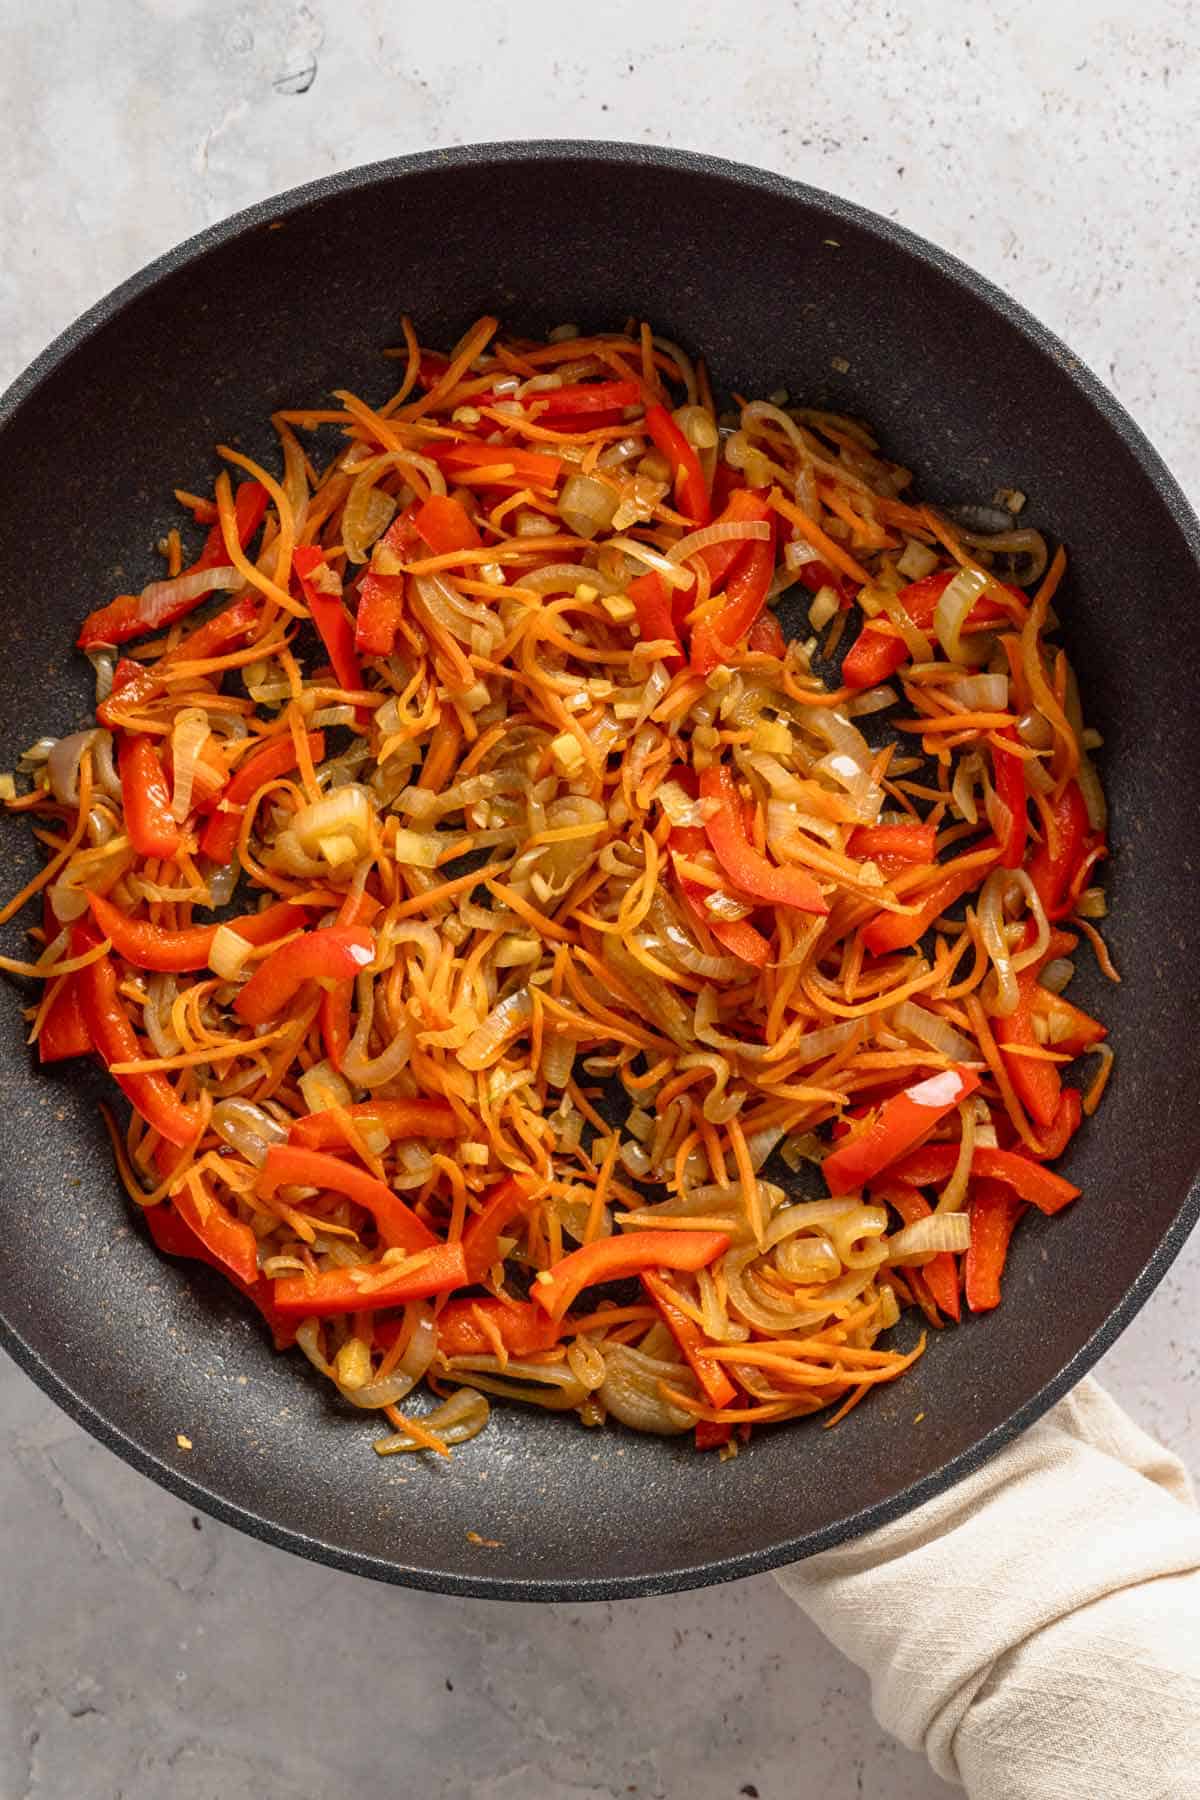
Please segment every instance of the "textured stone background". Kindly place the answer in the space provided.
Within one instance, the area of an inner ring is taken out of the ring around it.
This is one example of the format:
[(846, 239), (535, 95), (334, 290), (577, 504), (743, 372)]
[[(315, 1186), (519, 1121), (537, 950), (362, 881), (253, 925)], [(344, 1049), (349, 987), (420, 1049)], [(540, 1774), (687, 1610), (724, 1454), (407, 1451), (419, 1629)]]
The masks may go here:
[[(1200, 8), (1186, 0), (1028, 0), (858, 4), (858, 0), (695, 0), (689, 11), (644, 0), (500, 5), (458, 0), (420, 9), (377, 0), (104, 0), (0, 0), (0, 385), (104, 290), (185, 235), (262, 196), (338, 168), (432, 145), (534, 135), (640, 138), (726, 154), (821, 184), (902, 220), (975, 264), (1061, 333), (1130, 406), (1194, 497), (1200, 494), (1200, 424), (1192, 402), (1200, 361), (1200, 177), (1194, 155)], [(592, 1609), (507, 1607), (404, 1593), (303, 1564), (191, 1513), (89, 1440), (7, 1363), (0, 1372), (0, 1701), (0, 1794), (11, 1800), (312, 1800), (333, 1790), (355, 1800), (410, 1788), (432, 1800), (600, 1800), (608, 1795), (920, 1800), (950, 1791), (872, 1725), (863, 1684), (764, 1578), (699, 1595)], [(1200, 1465), (1196, 1308), (1200, 1255), (1193, 1246), (1104, 1365), (1103, 1376), (1143, 1422)]]

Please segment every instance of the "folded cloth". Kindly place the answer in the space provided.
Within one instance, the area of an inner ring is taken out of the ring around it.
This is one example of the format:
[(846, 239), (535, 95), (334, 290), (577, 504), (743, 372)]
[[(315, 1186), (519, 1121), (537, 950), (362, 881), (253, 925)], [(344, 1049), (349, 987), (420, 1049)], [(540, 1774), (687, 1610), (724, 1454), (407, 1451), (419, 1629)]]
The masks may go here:
[(1038, 1424), (949, 1491), (893, 1524), (779, 1572), (778, 1580), (825, 1634), (869, 1675), (878, 1720), (911, 1748), (924, 1750), (938, 1775), (965, 1786), (972, 1800), (1176, 1800), (1200, 1795), (1200, 1514), (1183, 1464), (1139, 1429), (1096, 1382), (1088, 1378)]

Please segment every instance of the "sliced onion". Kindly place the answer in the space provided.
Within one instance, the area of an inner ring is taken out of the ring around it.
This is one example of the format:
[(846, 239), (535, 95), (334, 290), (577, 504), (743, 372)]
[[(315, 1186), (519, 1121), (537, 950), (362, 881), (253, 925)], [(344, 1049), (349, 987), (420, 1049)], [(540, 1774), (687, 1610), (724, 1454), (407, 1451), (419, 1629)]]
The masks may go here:
[(908, 539), (904, 552), (897, 562), (896, 571), (908, 581), (920, 580), (935, 570), (939, 560), (936, 552), (930, 547), (915, 539)]
[(796, 538), (791, 540), (785, 545), (783, 561), (787, 569), (797, 571), (814, 562), (821, 561), (820, 553), (803, 539)]
[(673, 589), (687, 590), (695, 585), (695, 577), (693, 573), (678, 566), (665, 555), (629, 536), (619, 535), (608, 540), (605, 545), (605, 551), (618, 551), (656, 571)]
[(1002, 711), (1007, 709), (1009, 702), (1009, 677), (1002, 673), (969, 675), (947, 684), (943, 690), (948, 696), (970, 710)]
[(771, 533), (770, 522), (761, 520), (720, 522), (706, 526), (686, 535), (675, 544), (667, 554), (671, 563), (681, 565), (691, 556), (711, 545), (734, 541), (769, 540)]
[(319, 855), (323, 841), (348, 836), (352, 841), (356, 856), (366, 854), (370, 847), (374, 820), (374, 808), (371, 794), (364, 785), (349, 782), (304, 807), (295, 815), (291, 829), (303, 851), (310, 856)]
[(661, 886), (652, 901), (649, 916), (658, 933), (663, 959), (707, 980), (733, 980), (745, 972), (745, 966), (737, 957), (719, 957), (706, 955), (678, 918)]
[(114, 656), (107, 650), (87, 652), (95, 673), (95, 699), (97, 706), (109, 698), (112, 691), (115, 669)]
[(207, 881), (210, 908), (218, 908), (225, 906), (232, 897), (238, 878), (238, 871), (236, 865), (232, 863), (228, 865), (214, 867), (208, 872)]
[(286, 1142), (287, 1130), (263, 1109), (251, 1102), (238, 1099), (228, 1099), (218, 1102), (213, 1109), (210, 1122), (215, 1133), (249, 1162), (260, 1168), (264, 1166), (270, 1145)]
[(1017, 731), (1022, 741), (1031, 748), (1042, 750), (1050, 749), (1054, 741), (1054, 730), (1044, 715), (1034, 708), (1022, 715), (1018, 722)]
[(564, 1033), (548, 1034), (544, 1040), (541, 1068), (548, 1085), (560, 1091), (565, 1088), (570, 1078), (577, 1051), (576, 1041)]
[(1046, 965), (1038, 977), (1041, 986), (1056, 995), (1063, 993), (1073, 977), (1075, 970), (1074, 962), (1068, 959), (1056, 958)]
[(979, 660), (979, 644), (976, 638), (973, 652), (970, 642), (962, 639), (962, 629), (974, 606), (990, 585), (988, 577), (981, 572), (963, 568), (951, 581), (937, 600), (934, 617), (934, 631), (943, 650), (952, 663), (967, 664)]
[(215, 933), (210, 947), (208, 960), (209, 966), (223, 981), (230, 982), (237, 978), (253, 948), (251, 943), (228, 925), (221, 924)]
[(436, 868), (443, 851), (445, 839), (436, 833), (425, 833), (400, 828), (395, 834), (393, 853), (396, 863), (403, 866), (430, 869)]
[(343, 510), (340, 529), (342, 543), (349, 561), (358, 564), (368, 560), (373, 545), (387, 528), (395, 514), (397, 501), (375, 485), (382, 471), (375, 464), (357, 477), (352, 485)]
[(93, 728), (75, 733), (52, 744), (46, 760), (46, 765), (50, 786), (56, 800), (66, 806), (77, 806), (79, 799), (78, 783), (80, 762), (85, 751), (91, 749), (100, 736), (110, 735)]
[(338, 1071), (326, 1060), (322, 1060), (304, 1071), (299, 1078), (298, 1083), (308, 1113), (324, 1112), (335, 1106), (344, 1108), (350, 1105), (353, 1097), (349, 1085)]
[(600, 1399), (611, 1414), (633, 1430), (661, 1435), (679, 1435), (694, 1427), (695, 1417), (662, 1398), (658, 1384), (665, 1381), (680, 1391), (695, 1392), (695, 1379), (685, 1364), (657, 1359), (630, 1345), (618, 1344), (604, 1351), (605, 1379), (599, 1390)]
[(142, 590), (140, 599), (148, 603), (151, 614), (165, 614), (168, 610), (217, 590), (232, 590), (242, 586), (244, 577), (230, 565), (191, 571), (172, 578), (150, 583)]
[[(423, 1416), (420, 1422), (423, 1428), (434, 1433), (446, 1445), (456, 1445), (468, 1441), (478, 1435), (488, 1423), (490, 1411), (486, 1398), (473, 1387), (462, 1387), (439, 1407)], [(379, 1456), (427, 1450), (428, 1444), (399, 1431), (376, 1440), (373, 1447)]]
[(873, 587), (872, 596), (878, 603), (880, 609), (899, 631), (912, 661), (918, 664), (928, 662), (932, 657), (932, 648), (927, 634), (918, 627), (905, 608), (901, 595), (885, 587)]
[(893, 1009), (891, 1017), (894, 1026), (956, 1063), (968, 1063), (978, 1060), (979, 1054), (977, 1045), (938, 1016), (909, 1000), (904, 1000)]
[(592, 476), (577, 474), (569, 477), (564, 484), (559, 499), (558, 510), (569, 530), (577, 536), (592, 539), (611, 525), (619, 500), (617, 493), (607, 483)]
[(532, 1018), (532, 999), (528, 988), (521, 988), (497, 1004), (457, 1052), (460, 1065), (473, 1072), (482, 1070), (494, 1062), (508, 1044), (521, 1034)]
[(842, 1271), (841, 1260), (829, 1239), (823, 1235), (806, 1237), (797, 1237), (780, 1246), (775, 1258), (777, 1269), (790, 1281), (801, 1286), (813, 1286), (837, 1279)]
[(894, 689), (886, 685), (862, 691), (841, 704), (846, 715), (851, 718), (872, 714), (883, 710), (896, 703), (898, 696)]
[(556, 592), (573, 592), (581, 585), (590, 585), (606, 596), (622, 593), (626, 583), (607, 575), (599, 569), (575, 563), (556, 563), (521, 574), (519, 584), (523, 589), (544, 595)]
[(183, 822), (191, 809), (199, 755), (210, 734), (207, 714), (201, 708), (185, 708), (176, 716), (171, 737), (171, 750), (173, 781), (171, 811), (176, 822)]
[(930, 1255), (948, 1251), (957, 1253), (969, 1249), (971, 1233), (969, 1213), (958, 1211), (935, 1212), (903, 1228), (886, 1241), (888, 1263), (893, 1266), (909, 1257)]
[(158, 973), (151, 976), (147, 984), (147, 997), (143, 1009), (144, 1026), (158, 1056), (170, 1057), (179, 1053), (182, 1047), (171, 1021), (172, 1012), (178, 993), (178, 982), (174, 974)]
[(1103, 832), (1107, 826), (1108, 811), (1105, 796), (1095, 766), (1086, 754), (1080, 754), (1077, 779), (1085, 804), (1091, 829), (1096, 832)]
[(97, 784), (108, 797), (116, 800), (122, 798), (122, 789), (114, 758), (114, 740), (110, 731), (99, 731), (92, 747), (94, 773)]
[(964, 820), (971, 824), (976, 824), (979, 815), (974, 791), (983, 775), (982, 757), (975, 751), (959, 758), (951, 790), (951, 796), (955, 807)]
[(371, 1058), (368, 1053), (374, 1018), (374, 984), (371, 976), (364, 974), (355, 982), (359, 1017), (350, 1043), (342, 1057), (342, 1073), (353, 1086), (371, 1089), (382, 1086), (393, 1079), (406, 1067), (412, 1052), (413, 1035), (410, 1024), (404, 1022), (391, 1041), (378, 1056)]
[(826, 1060), (845, 1046), (854, 1036), (859, 1027), (859, 1021), (848, 1020), (803, 1035), (792, 1045), (788, 1059), (797, 1058), (803, 1066)]
[(471, 628), (478, 630), (485, 641), (480, 654), (486, 654), (503, 636), (504, 627), (496, 613), (482, 604), (469, 601), (460, 595), (449, 580), (436, 574), (426, 574), (414, 577), (416, 592), (421, 602), (434, 620), (461, 642), (471, 644)]

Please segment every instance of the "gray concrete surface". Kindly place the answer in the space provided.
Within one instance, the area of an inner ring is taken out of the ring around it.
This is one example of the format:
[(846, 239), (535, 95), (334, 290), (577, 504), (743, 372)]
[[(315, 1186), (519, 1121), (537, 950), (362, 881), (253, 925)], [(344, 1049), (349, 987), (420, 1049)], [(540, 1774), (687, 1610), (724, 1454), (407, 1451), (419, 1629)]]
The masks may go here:
[[(655, 139), (772, 166), (890, 213), (974, 263), (1056, 328), (1132, 408), (1194, 497), (1200, 497), (1200, 419), (1192, 401), (1200, 360), (1200, 176), (1194, 154), (1200, 9), (1189, 0), (1012, 0), (998, 9), (977, 0), (696, 2), (688, 12), (642, 0), (500, 6), (464, 0), (419, 9), (378, 0), (105, 0), (105, 4), (0, 0), (0, 384), (105, 289), (181, 237), (255, 199), (333, 169), (420, 147), (511, 136), (566, 135)], [(608, 1800), (609, 1796), (927, 1800), (950, 1791), (873, 1725), (863, 1684), (765, 1579), (681, 1598), (590, 1609), (505, 1607), (395, 1592), (295, 1561), (189, 1512), (90, 1441), (9, 1365), (0, 1368), (0, 1794), (7, 1800), (360, 1800), (410, 1790), (434, 1800)], [(1193, 1244), (1101, 1371), (1142, 1422), (1200, 1466), (1199, 1249)]]

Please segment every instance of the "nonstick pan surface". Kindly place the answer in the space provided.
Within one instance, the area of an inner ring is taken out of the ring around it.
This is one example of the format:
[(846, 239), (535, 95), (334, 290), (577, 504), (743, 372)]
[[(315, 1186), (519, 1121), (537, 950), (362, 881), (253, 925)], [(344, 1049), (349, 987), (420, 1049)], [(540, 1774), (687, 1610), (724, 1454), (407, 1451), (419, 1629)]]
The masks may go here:
[[(127, 283), (58, 340), (0, 402), (0, 768), (38, 737), (89, 721), (91, 670), (69, 647), (82, 612), (159, 572), (152, 544), (178, 516), (170, 490), (212, 481), (217, 440), (269, 457), (268, 413), (346, 387), (382, 397), (395, 371), (378, 356), (410, 312), (425, 342), (448, 343), (486, 309), (531, 332), (568, 320), (612, 328), (635, 314), (709, 357), (718, 387), (754, 395), (778, 389), (866, 417), (934, 501), (986, 501), (1001, 486), (1026, 491), (1030, 520), (1069, 545), (1072, 572), (1058, 604), (1102, 755), (1112, 810), (1109, 939), (1124, 982), (1110, 989), (1083, 962), (1082, 996), (1110, 1022), (1118, 1066), (1102, 1110), (1073, 1143), (1064, 1167), (1086, 1196), (1056, 1219), (1029, 1216), (1015, 1240), (1002, 1309), (936, 1336), (918, 1365), (827, 1432), (814, 1422), (757, 1434), (748, 1452), (725, 1464), (688, 1447), (498, 1404), (485, 1436), (453, 1459), (376, 1459), (368, 1445), (377, 1428), (333, 1404), (298, 1356), (276, 1357), (237, 1297), (206, 1269), (159, 1260), (116, 1183), (96, 1104), (105, 1084), (82, 1068), (32, 1070), (13, 993), (0, 1008), (0, 1193), (4, 1222), (0, 1309), (9, 1350), (62, 1406), (131, 1463), (192, 1503), (273, 1543), (366, 1575), (443, 1591), (529, 1599), (599, 1598), (681, 1589), (778, 1565), (886, 1521), (958, 1480), (1036, 1418), (1093, 1364), (1155, 1287), (1200, 1211), (1195, 930), (1200, 537), (1182, 493), (1123, 410), (1062, 345), (981, 278), (887, 221), (782, 178), (675, 152), (622, 145), (524, 144), (423, 155), (351, 172), (270, 201), (196, 238)], [(3, 827), (6, 891), (35, 869), (24, 826)]]

